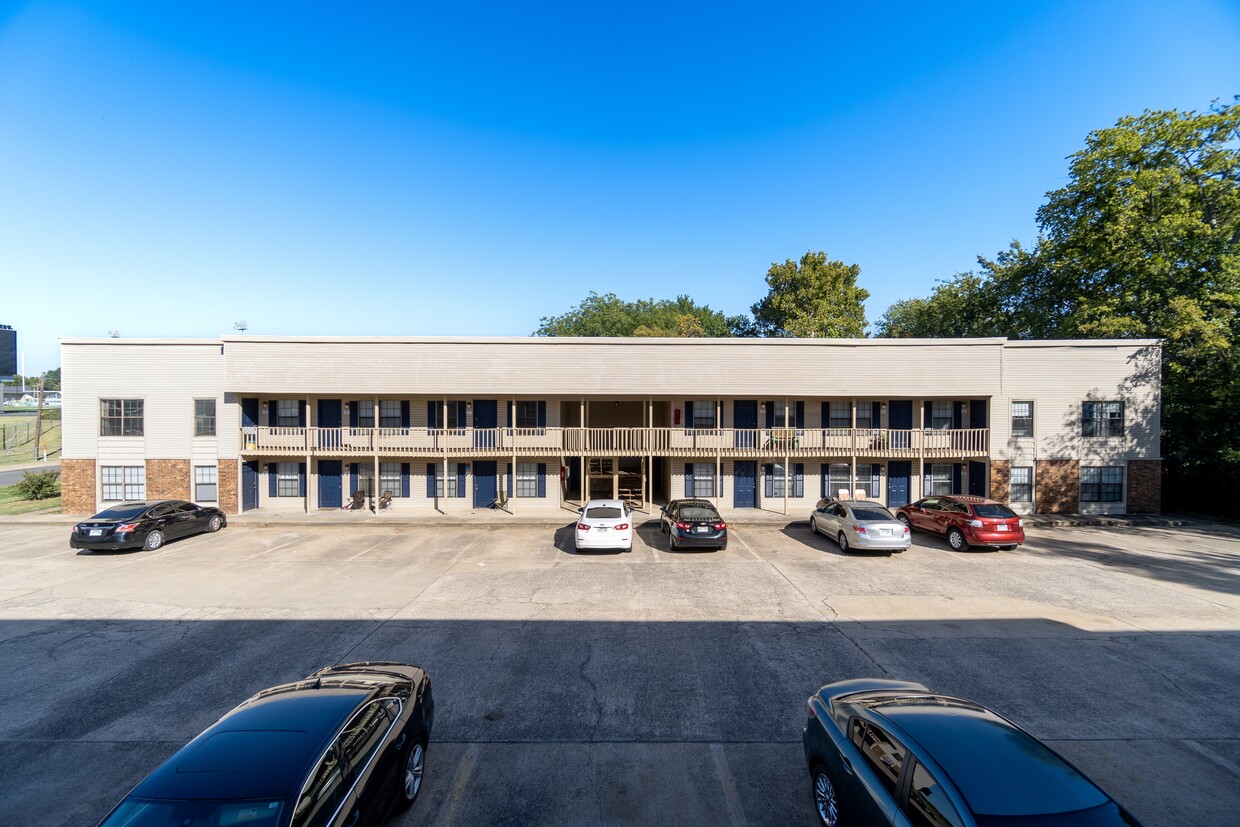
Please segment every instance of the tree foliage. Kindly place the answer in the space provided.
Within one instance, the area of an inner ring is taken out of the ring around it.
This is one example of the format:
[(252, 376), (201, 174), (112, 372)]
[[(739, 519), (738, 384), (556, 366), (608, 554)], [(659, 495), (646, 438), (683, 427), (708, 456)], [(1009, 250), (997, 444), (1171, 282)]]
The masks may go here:
[(698, 305), (689, 296), (681, 295), (673, 300), (640, 299), (632, 302), (621, 299), (613, 293), (600, 295), (592, 291), (578, 306), (559, 316), (542, 317), (535, 335), (543, 336), (621, 337), (729, 337), (747, 322), (743, 317), (729, 317), (704, 305)]
[(864, 304), (870, 293), (856, 285), (860, 269), (859, 265), (829, 260), (825, 252), (806, 252), (798, 262), (789, 259), (782, 263), (772, 263), (766, 277), (768, 294), (751, 307), (754, 319), (753, 331), (756, 335), (772, 337), (851, 338), (864, 336), (866, 324)]
[[(998, 335), (1020, 338), (1163, 338), (1163, 453), (1167, 461), (1166, 497), (1172, 506), (1211, 491), (1218, 510), (1240, 480), (1240, 429), (1234, 420), (1240, 393), (1240, 102), (1204, 112), (1148, 111), (1087, 135), (1084, 148), (1070, 157), (1069, 182), (1050, 193), (1037, 215), (1041, 235), (1031, 251), (1016, 244), (992, 260), (979, 259), (980, 274), (963, 274), (938, 286), (928, 299), (911, 299), (892, 306), (878, 325), (881, 336), (917, 336)], [(972, 309), (974, 315), (961, 317), (961, 301)]]

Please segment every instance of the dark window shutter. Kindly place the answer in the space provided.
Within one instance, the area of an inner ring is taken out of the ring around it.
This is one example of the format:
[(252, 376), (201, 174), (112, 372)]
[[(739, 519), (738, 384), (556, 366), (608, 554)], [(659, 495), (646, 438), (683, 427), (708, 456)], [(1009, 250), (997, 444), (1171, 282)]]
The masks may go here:
[(820, 428), (825, 429), (831, 427), (830, 412), (830, 401), (821, 401), (821, 415)]
[(795, 406), (795, 420), (794, 427), (798, 429), (804, 429), (805, 410), (804, 401), (796, 401)]
[(457, 465), (457, 498), (464, 498), (466, 495), (466, 478), (468, 473), (466, 464), (461, 463)]
[(952, 494), (962, 494), (963, 470), (963, 463), (954, 463), (952, 473)]
[(924, 401), (923, 420), (922, 428), (931, 428), (933, 421), (933, 403), (930, 401)]
[(684, 427), (691, 430), (694, 426), (694, 405), (693, 401), (686, 401), (685, 406), (685, 418)]
[(401, 400), (400, 406), (401, 408), (401, 428), (410, 428), (410, 404), (409, 400)]
[(547, 495), (546, 490), (546, 474), (547, 466), (544, 462), (537, 465), (537, 496), (544, 499)]
[(306, 417), (306, 404), (305, 400), (298, 400), (298, 427), (306, 427), (307, 422)]
[(359, 427), (359, 402), (355, 401), (349, 401), (349, 427), (354, 428)]
[(688, 462), (685, 466), (685, 497), (692, 498), (694, 494), (693, 464)]
[(439, 409), (437, 403), (433, 400), (427, 400), (427, 425), (428, 429), (435, 429), (440, 427), (438, 423), (439, 415)]
[(359, 487), (359, 463), (349, 463), (350, 483), (350, 488), (348, 494), (351, 500), (353, 493), (357, 491)]
[(879, 495), (880, 487), (880, 464), (873, 464), (870, 466), (871, 470), (871, 497), (876, 499)]
[(804, 463), (797, 463), (795, 466), (795, 484), (794, 495), (799, 498), (804, 497)]
[(540, 430), (546, 427), (547, 409), (545, 400), (539, 400), (537, 403), (537, 426)]
[[(427, 488), (426, 493), (427, 498), (434, 498), (436, 495), (436, 465), (433, 463), (427, 463), (426, 470), (426, 484)], [(353, 473), (356, 473), (356, 465), (352, 465)], [(356, 481), (352, 484), (356, 487)]]
[(821, 466), (821, 490), (820, 497), (828, 497), (829, 464), (824, 462)]
[(278, 463), (268, 463), (269, 492), (269, 497), (276, 498), (278, 493), (277, 487), (278, 473)]
[(512, 498), (515, 494), (513, 468), (512, 463), (506, 463), (506, 486), (507, 497)]
[(456, 401), (458, 429), (463, 429), (469, 426), (470, 423), (467, 422), (467, 411), (466, 407), (467, 403), (463, 400)]
[(963, 402), (955, 402), (953, 405), (953, 423), (952, 427), (955, 429), (963, 429), (963, 418), (965, 406)]
[(882, 414), (882, 402), (871, 402), (871, 427), (875, 429), (882, 428), (881, 420)]
[(304, 497), (306, 496), (307, 484), (307, 468), (306, 463), (298, 463), (299, 496)]
[(775, 417), (774, 401), (769, 400), (765, 402), (765, 408), (766, 412), (765, 417), (765, 427), (769, 429), (774, 427)]
[(773, 497), (773, 464), (764, 464), (763, 468), (764, 478), (764, 495), (767, 497)]
[(401, 497), (406, 498), (411, 496), (410, 487), (410, 474), (411, 470), (410, 463), (401, 463)]
[(278, 400), (273, 399), (268, 401), (268, 427), (276, 427), (278, 423)]

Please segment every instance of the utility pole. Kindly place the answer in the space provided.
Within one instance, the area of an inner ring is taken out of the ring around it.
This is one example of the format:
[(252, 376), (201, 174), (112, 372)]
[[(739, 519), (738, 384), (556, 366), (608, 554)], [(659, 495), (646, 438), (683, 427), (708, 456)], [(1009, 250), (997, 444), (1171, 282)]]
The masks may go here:
[(34, 453), (34, 459), (38, 460), (39, 456), (42, 428), (42, 414), (44, 399), (44, 391), (45, 373), (40, 374), (37, 396), (36, 433)]

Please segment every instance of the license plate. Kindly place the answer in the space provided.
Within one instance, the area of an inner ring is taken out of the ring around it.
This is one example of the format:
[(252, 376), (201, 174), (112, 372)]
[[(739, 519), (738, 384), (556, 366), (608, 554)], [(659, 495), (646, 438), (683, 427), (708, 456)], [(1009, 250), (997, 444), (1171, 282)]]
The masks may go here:
[(695, 528), (696, 533), (706, 533), (710, 530), (708, 526), (700, 525)]
[(1010, 527), (1006, 524), (1000, 524), (998, 525), (997, 526), (997, 530), (1000, 531), (1008, 531)]
[(92, 529), (87, 533), (91, 536), (102, 536), (102, 529)]
[(597, 529), (600, 532), (604, 532), (610, 529), (606, 526), (598, 526)]
[(879, 528), (879, 536), (889, 536), (892, 534), (892, 530), (887, 528)]

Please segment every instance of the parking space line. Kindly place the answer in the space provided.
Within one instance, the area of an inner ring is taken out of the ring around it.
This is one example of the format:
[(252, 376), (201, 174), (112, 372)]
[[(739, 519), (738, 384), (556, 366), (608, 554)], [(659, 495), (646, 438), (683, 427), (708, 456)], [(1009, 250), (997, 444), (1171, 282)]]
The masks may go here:
[(722, 744), (712, 743), (709, 748), (717, 770), (723, 795), (723, 799), (728, 815), (728, 822), (735, 827), (745, 827), (747, 823), (735, 780), (733, 776)]
[(469, 746), (462, 758), (452, 782), (448, 796), (432, 823), (451, 824), (456, 823), (457, 813), (466, 796), (466, 791), (481, 747), (476, 743)]
[(733, 538), (756, 560), (763, 561), (763, 558), (756, 553), (748, 543), (744, 540), (742, 536), (734, 530), (729, 534)]

